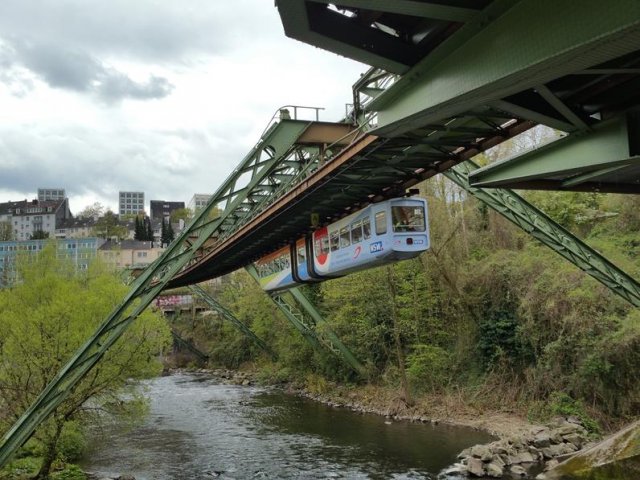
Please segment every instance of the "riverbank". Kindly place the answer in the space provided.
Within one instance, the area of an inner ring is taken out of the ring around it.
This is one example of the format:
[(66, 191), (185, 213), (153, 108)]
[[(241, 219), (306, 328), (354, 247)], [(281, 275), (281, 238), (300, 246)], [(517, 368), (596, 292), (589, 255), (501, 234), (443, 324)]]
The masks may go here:
[[(474, 477), (515, 478), (532, 478), (538, 473), (558, 464), (557, 457), (567, 456), (579, 450), (588, 442), (588, 434), (576, 417), (567, 419), (559, 417), (545, 425), (534, 423), (514, 412), (500, 409), (475, 408), (450, 395), (425, 395), (417, 397), (413, 405), (408, 405), (400, 396), (398, 390), (372, 385), (341, 385), (327, 381), (319, 377), (309, 377), (304, 385), (293, 383), (278, 383), (277, 387), (290, 394), (307, 398), (334, 408), (351, 410), (358, 413), (384, 416), (388, 422), (406, 422), (464, 427), (488, 433), (497, 438), (493, 442), (465, 449), (458, 456), (459, 462), (449, 469), (450, 474)], [(241, 385), (266, 384), (260, 373), (252, 370), (202, 369), (198, 373), (211, 375), (225, 382)]]
[(94, 432), (90, 439), (92, 447), (81, 466), (93, 474), (93, 478), (114, 479), (126, 474), (138, 479), (171, 480), (178, 478), (207, 478), (217, 475), (219, 479), (262, 478), (333, 478), (370, 479), (395, 478), (402, 480), (413, 478), (431, 478), (451, 464), (461, 450), (475, 444), (491, 441), (491, 437), (482, 432), (449, 426), (389, 421), (383, 417), (359, 414), (344, 408), (335, 408), (286, 392), (281, 387), (252, 386), (253, 380), (243, 375), (229, 375), (222, 371), (184, 371), (147, 381), (141, 386), (149, 398), (149, 411), (144, 421), (133, 428), (115, 423)]
[[(512, 411), (498, 409), (490, 410), (477, 408), (464, 404), (462, 400), (449, 395), (424, 395), (417, 398), (414, 405), (409, 406), (401, 398), (397, 390), (375, 385), (339, 385), (319, 378), (308, 381), (306, 385), (291, 382), (279, 383), (275, 385), (289, 393), (305, 397), (336, 408), (345, 408), (358, 412), (380, 415), (394, 421), (404, 421), (462, 426), (484, 431), (500, 439), (521, 435), (527, 435), (540, 430), (543, 425), (530, 422), (524, 416)], [(230, 383), (245, 385), (259, 384), (273, 386), (273, 383), (265, 382), (259, 372), (252, 370), (232, 370), (221, 368), (195, 370), (199, 373), (205, 373), (219, 378)], [(172, 371), (179, 372), (183, 370), (177, 369)]]

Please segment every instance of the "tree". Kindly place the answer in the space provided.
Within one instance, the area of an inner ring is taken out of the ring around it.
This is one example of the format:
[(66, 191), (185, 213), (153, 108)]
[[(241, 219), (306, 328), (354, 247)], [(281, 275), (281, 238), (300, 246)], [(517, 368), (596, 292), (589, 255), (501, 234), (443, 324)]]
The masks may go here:
[(32, 233), (30, 237), (31, 240), (35, 240), (48, 239), (49, 237), (49, 232), (46, 232), (42, 230), (37, 230)]
[(144, 240), (153, 242), (154, 238), (153, 231), (150, 219), (149, 217), (145, 217), (144, 220), (144, 227), (145, 235)]
[(99, 237), (106, 239), (116, 237), (120, 240), (125, 239), (128, 233), (127, 228), (119, 224), (117, 215), (108, 209), (102, 217), (98, 219), (94, 228), (94, 234)]
[(96, 220), (104, 214), (105, 208), (100, 202), (96, 202), (91, 205), (87, 206), (80, 212), (79, 212), (77, 216), (85, 219), (92, 218)]
[(175, 235), (170, 221), (163, 219), (162, 222), (162, 226), (161, 241), (162, 245), (168, 245), (172, 242), (175, 237)]
[(169, 220), (167, 227), (167, 236), (168, 240), (167, 244), (171, 243), (175, 238), (175, 233), (172, 226), (171, 222)]
[(183, 220), (186, 224), (193, 216), (193, 212), (188, 208), (183, 208), (179, 209), (176, 209), (171, 212), (170, 217), (170, 223), (179, 223), (180, 220)]
[(14, 240), (13, 230), (10, 222), (8, 221), (2, 221), (4, 222), (0, 222), (0, 241), (9, 241)]
[[(18, 258), (18, 274), (22, 280), (11, 289), (0, 290), (0, 329), (3, 333), (0, 342), (0, 426), (4, 430), (22, 414), (78, 348), (95, 331), (99, 324), (127, 292), (127, 288), (98, 261), (91, 264), (88, 271), (77, 275), (72, 263), (57, 258), (55, 246), (51, 244), (36, 256)], [(106, 353), (104, 357), (76, 387), (45, 423), (39, 428), (34, 437), (41, 451), (43, 460), (37, 479), (45, 480), (57, 455), (57, 446), (72, 422), (84, 424), (107, 412), (128, 412), (140, 411), (140, 396), (136, 397), (129, 379), (142, 379), (157, 375), (162, 369), (157, 355), (170, 344), (170, 333), (167, 325), (160, 316), (151, 311), (145, 311), (132, 325), (119, 341)], [(137, 400), (127, 404), (122, 398)]]
[(135, 222), (134, 239), (139, 241), (144, 240), (145, 234), (142, 221), (139, 216), (135, 216)]

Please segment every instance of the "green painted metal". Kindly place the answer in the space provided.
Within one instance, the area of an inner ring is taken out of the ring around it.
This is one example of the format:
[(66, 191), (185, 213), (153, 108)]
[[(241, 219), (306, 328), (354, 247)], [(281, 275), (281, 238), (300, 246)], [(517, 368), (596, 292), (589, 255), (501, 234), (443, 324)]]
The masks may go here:
[(503, 100), (492, 101), (490, 105), (495, 108), (508, 113), (517, 118), (525, 118), (563, 132), (572, 132), (576, 130), (575, 126), (569, 122), (563, 119), (541, 113), (541, 112), (528, 108)]
[(333, 352), (337, 354), (350, 366), (358, 373), (362, 376), (366, 375), (366, 371), (364, 367), (355, 357), (352, 353), (339, 339), (333, 331), (328, 325), (323, 317), (313, 304), (303, 293), (300, 289), (296, 287), (288, 291), (308, 315), (312, 318), (315, 323), (316, 328), (322, 332), (321, 336), (330, 347)]
[[(352, 58), (367, 64), (373, 58), (374, 64), (388, 71), (401, 72), (406, 71), (409, 67), (401, 62), (390, 59), (383, 56), (373, 54), (355, 46), (349, 45), (342, 42), (316, 32), (310, 28), (306, 11), (306, 6), (304, 1), (296, 0), (276, 0), (276, 5), (281, 14), (282, 20), (286, 35), (339, 54), (348, 58)], [(287, 15), (282, 15), (283, 11)]]
[(226, 308), (205, 291), (203, 288), (198, 285), (192, 285), (188, 288), (201, 298), (212, 308), (217, 312), (226, 320), (230, 322), (233, 326), (267, 353), (269, 354), (274, 361), (277, 360), (277, 356), (264, 341), (257, 336), (250, 328), (238, 319)]
[[(509, 186), (514, 183), (520, 183), (519, 188), (525, 187), (528, 181), (544, 179), (558, 179), (569, 180), (575, 176), (579, 176), (592, 171), (599, 171), (598, 176), (618, 170), (602, 171), (611, 167), (623, 167), (629, 165), (638, 164), (638, 160), (631, 159), (627, 122), (623, 116), (614, 119), (594, 125), (593, 131), (570, 135), (518, 156), (480, 169), (470, 174), (470, 184), (474, 187), (492, 187)], [(586, 175), (581, 182), (576, 179), (564, 186), (574, 186), (594, 178)]]
[[(275, 117), (257, 144), (212, 197), (207, 207), (203, 209), (158, 259), (140, 274), (123, 300), (109, 315), (94, 334), (75, 354), (47, 386), (37, 399), (4, 436), (0, 445), (0, 466), (5, 465), (16, 450), (27, 441), (41, 422), (47, 418), (118, 339), (131, 323), (151, 302), (178, 272), (189, 265), (212, 236), (224, 233), (224, 223), (246, 211), (243, 204), (252, 190), (276, 170), (282, 161), (286, 160), (297, 138), (305, 129), (310, 122), (294, 120), (284, 120), (276, 121)], [(250, 180), (243, 180), (248, 175)]]
[(597, 0), (522, 0), (518, 2), (510, 2), (513, 6), (489, 23), (474, 36), (444, 58), (439, 56), (437, 49), (410, 70), (386, 92), (378, 97), (371, 108), (377, 108), (380, 128), (373, 133), (385, 136), (395, 136), (423, 125), (457, 115), (472, 108), (494, 101), (576, 71), (581, 71), (595, 65), (636, 50), (640, 42), (640, 3), (635, 0), (618, 0), (613, 9), (610, 3)]
[[(457, 22), (466, 22), (472, 19), (478, 12), (478, 10), (467, 8), (408, 0), (395, 0), (391, 2), (387, 0), (340, 0), (339, 5), (343, 7), (355, 8), (405, 15)], [(314, 0), (318, 3), (334, 4), (334, 0)]]
[[(366, 369), (355, 357), (352, 353), (341, 341), (329, 326), (318, 311), (299, 288), (295, 287), (284, 292), (279, 292), (269, 295), (272, 300), (289, 321), (317, 351), (321, 351), (326, 348), (330, 351), (361, 376), (366, 376)], [(252, 264), (244, 268), (259, 283), (257, 271)], [(296, 302), (302, 309), (296, 306)]]
[[(322, 345), (315, 332), (314, 325), (309, 323), (302, 313), (283, 298), (282, 295), (270, 295), (271, 299), (285, 316), (290, 323), (294, 326), (314, 349), (321, 352), (323, 349)], [(259, 277), (255, 268), (254, 265), (249, 265), (244, 268), (252, 277), (257, 282), (259, 282)]]
[(562, 227), (540, 210), (535, 207), (511, 190), (498, 188), (494, 189), (481, 189), (470, 186), (469, 181), (469, 174), (479, 168), (473, 161), (466, 161), (443, 173), (448, 178), (487, 205), (568, 260), (636, 307), (640, 307), (640, 283), (570, 232)]

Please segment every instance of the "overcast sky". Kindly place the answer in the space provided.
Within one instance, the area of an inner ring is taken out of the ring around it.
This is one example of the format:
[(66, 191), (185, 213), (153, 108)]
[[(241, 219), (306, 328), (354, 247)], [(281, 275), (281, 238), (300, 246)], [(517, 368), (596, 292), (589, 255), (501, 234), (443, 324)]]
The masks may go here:
[(290, 104), (326, 107), (320, 119), (338, 121), (351, 97), (351, 86), (366, 66), (285, 37), (273, 0), (236, 0), (232, 2), (204, 0), (0, 0), (0, 201), (32, 199), (38, 187), (65, 187), (74, 213), (97, 200), (116, 211), (118, 190), (144, 191), (146, 204), (152, 199), (187, 202), (194, 193), (212, 193), (256, 142), (278, 106)]

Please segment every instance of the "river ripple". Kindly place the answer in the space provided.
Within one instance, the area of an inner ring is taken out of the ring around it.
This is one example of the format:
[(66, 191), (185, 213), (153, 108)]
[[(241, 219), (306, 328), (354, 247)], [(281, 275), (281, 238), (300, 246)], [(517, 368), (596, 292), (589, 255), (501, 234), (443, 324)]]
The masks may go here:
[(144, 383), (151, 401), (151, 412), (139, 427), (127, 430), (114, 426), (105, 429), (102, 435), (96, 436), (90, 456), (81, 466), (101, 476), (115, 477), (123, 473), (132, 474), (139, 480), (197, 479), (313, 479), (336, 478), (361, 479), (434, 479), (439, 471), (454, 462), (458, 452), (471, 445), (491, 441), (487, 434), (464, 428), (397, 422), (390, 423), (383, 417), (331, 408), (317, 402), (265, 388), (220, 384), (218, 379), (196, 374), (177, 374), (155, 379)]

